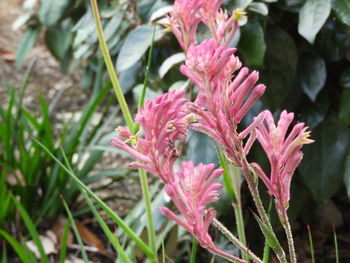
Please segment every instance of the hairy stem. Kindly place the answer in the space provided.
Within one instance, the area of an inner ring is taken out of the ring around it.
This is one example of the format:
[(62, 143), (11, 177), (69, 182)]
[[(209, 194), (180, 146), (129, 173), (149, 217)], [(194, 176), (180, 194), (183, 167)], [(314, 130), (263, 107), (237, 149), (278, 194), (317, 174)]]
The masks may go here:
[(223, 225), (215, 218), (214, 217), (213, 224), (213, 225), (219, 229), (232, 243), (244, 253), (246, 253), (253, 261), (254, 262), (259, 263), (263, 263), (263, 261), (258, 257), (250, 250), (248, 249), (246, 245), (245, 245), (237, 238)]
[(287, 238), (288, 243), (289, 253), (291, 263), (296, 263), (297, 261), (296, 254), (295, 250), (293, 237), (291, 228), (286, 209), (283, 213), (283, 218), (284, 222), (282, 222), (283, 227), (284, 227)]
[[(269, 219), (262, 202), (260, 196), (258, 188), (258, 184), (255, 182), (255, 178), (257, 178), (257, 176), (254, 171), (245, 158), (244, 159), (242, 163), (243, 164), (242, 171), (243, 174), (246, 179), (247, 183), (255, 204), (260, 218), (264, 224), (268, 227), (270, 231), (273, 235), (276, 240), (277, 240), (277, 238), (274, 232)], [(285, 253), (282, 247), (278, 246), (280, 247), (274, 248), (274, 251), (280, 262), (285, 263), (287, 263), (287, 261)]]

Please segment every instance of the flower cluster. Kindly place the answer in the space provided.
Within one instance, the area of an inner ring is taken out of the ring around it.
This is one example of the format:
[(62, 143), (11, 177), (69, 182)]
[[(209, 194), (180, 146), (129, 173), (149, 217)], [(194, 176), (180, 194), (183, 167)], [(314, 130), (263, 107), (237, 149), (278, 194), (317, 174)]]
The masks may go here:
[(245, 14), (240, 8), (233, 11), (231, 16), (224, 10), (220, 9), (223, 0), (175, 0), (172, 13), (168, 16), (169, 24), (171, 30), (177, 39), (183, 50), (186, 52), (191, 45), (195, 45), (197, 41), (196, 31), (199, 23), (202, 22), (208, 27), (213, 37), (218, 45), (222, 44), (226, 46), (230, 44), (239, 26), (238, 20)]
[[(236, 147), (240, 147), (240, 140), (245, 138), (249, 133), (243, 131), (241, 138), (237, 132), (237, 126), (253, 105), (263, 94), (265, 90), (265, 85), (260, 84), (255, 86), (259, 76), (258, 72), (254, 71), (249, 74), (248, 68), (241, 68), (241, 63), (238, 58), (234, 55), (235, 49), (227, 48), (223, 46), (218, 46), (214, 40), (204, 40), (200, 45), (190, 47), (185, 61), (185, 65), (181, 66), (181, 72), (190, 78), (198, 87), (199, 93), (195, 102), (189, 105), (189, 110), (197, 116), (196, 121), (191, 127), (194, 129), (205, 133), (216, 141), (221, 144), (227, 155), (236, 165), (240, 166), (241, 151)], [(245, 147), (245, 154), (249, 151), (251, 145), (254, 140), (248, 140), (247, 147)], [(250, 131), (264, 119), (259, 118), (249, 129)], [(236, 75), (233, 74), (240, 69)]]
[(270, 165), (270, 177), (267, 177), (261, 168), (257, 163), (251, 164), (268, 189), (269, 193), (275, 197), (276, 206), (280, 215), (283, 216), (287, 208), (290, 197), (290, 185), (292, 177), (303, 156), (301, 149), (304, 144), (309, 144), (314, 142), (313, 140), (309, 139), (310, 133), (304, 123), (299, 123), (294, 126), (289, 134), (287, 136), (287, 132), (294, 118), (294, 114), (284, 111), (280, 114), (280, 118), (276, 126), (271, 112), (266, 110), (264, 113), (266, 124), (262, 123), (256, 128), (257, 138), (267, 155)]
[(200, 164), (195, 168), (192, 161), (182, 163), (182, 168), (174, 178), (173, 182), (166, 184), (165, 188), (167, 193), (171, 198), (175, 205), (182, 215), (184, 219), (180, 218), (176, 214), (166, 207), (161, 207), (161, 212), (170, 219), (174, 221), (184, 228), (190, 233), (197, 238), (201, 246), (216, 254), (226, 258), (240, 262), (245, 262), (238, 258), (218, 249), (213, 242), (212, 239), (208, 233), (209, 227), (215, 217), (216, 213), (213, 208), (207, 208), (208, 204), (217, 200), (218, 200), (218, 190), (223, 187), (220, 183), (215, 183), (215, 180), (223, 173), (223, 169), (214, 169), (214, 164), (204, 165)]
[(218, 191), (223, 185), (214, 182), (223, 172), (223, 169), (214, 169), (214, 164), (205, 165), (199, 164), (196, 168), (191, 161), (182, 163), (182, 169), (175, 174), (173, 165), (178, 156), (176, 147), (176, 143), (185, 139), (187, 132), (188, 120), (189, 116), (186, 115), (186, 108), (187, 100), (183, 97), (184, 91), (177, 91), (173, 90), (154, 99), (146, 102), (143, 108), (139, 108), (135, 120), (140, 125), (142, 136), (136, 136), (131, 134), (128, 130), (123, 127), (118, 127), (119, 135), (120, 138), (112, 138), (112, 145), (127, 152), (141, 162), (131, 162), (128, 167), (144, 169), (160, 178), (165, 185), (166, 192), (182, 215), (184, 219), (182, 219), (166, 207), (160, 207), (162, 213), (182, 226), (198, 239), (201, 245), (214, 253), (233, 260), (244, 262), (239, 259), (220, 250), (215, 246), (208, 232), (209, 227), (216, 213), (213, 208), (207, 208), (208, 204), (212, 203), (218, 199)]
[(139, 108), (135, 121), (139, 124), (141, 128), (140, 132), (143, 133), (143, 138), (137, 135), (133, 135), (123, 127), (118, 127), (119, 135), (124, 141), (118, 138), (112, 138), (112, 145), (129, 153), (141, 162), (133, 162), (128, 165), (132, 168), (136, 168), (144, 169), (160, 177), (164, 183), (174, 180), (172, 172), (174, 163), (178, 157), (178, 153), (175, 145), (177, 141), (185, 140), (187, 133), (187, 127), (188, 123), (185, 112), (187, 99), (183, 98), (185, 90), (178, 91), (174, 90), (146, 102), (143, 108)]

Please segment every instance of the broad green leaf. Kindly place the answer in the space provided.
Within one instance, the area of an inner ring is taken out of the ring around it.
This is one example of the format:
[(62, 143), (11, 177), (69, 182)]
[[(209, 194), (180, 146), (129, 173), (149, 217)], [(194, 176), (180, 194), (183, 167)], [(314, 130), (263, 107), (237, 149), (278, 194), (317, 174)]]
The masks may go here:
[(339, 84), (341, 87), (350, 89), (350, 68), (347, 68), (342, 74), (340, 78), (340, 80)]
[(243, 58), (244, 62), (250, 66), (262, 66), (264, 61), (264, 57), (266, 49), (266, 46), (264, 38), (264, 33), (262, 28), (259, 22), (254, 20), (249, 22), (245, 26), (241, 27), (241, 37), (238, 45), (238, 49)]
[(299, 69), (299, 79), (301, 87), (303, 90), (311, 100), (315, 103), (316, 97), (319, 92), (323, 87), (325, 83), (327, 74), (326, 67), (324, 60), (319, 56), (313, 53), (304, 53), (300, 56)]
[(214, 142), (213, 143), (212, 139), (205, 134), (199, 132), (191, 131), (189, 136), (188, 139), (187, 154), (189, 157), (189, 159), (193, 161), (195, 165), (196, 165), (201, 162), (205, 164), (212, 163), (218, 163), (217, 154)]
[(306, 184), (316, 200), (321, 201), (329, 198), (338, 190), (342, 183), (344, 170), (345, 159), (349, 144), (349, 129), (344, 125), (333, 115), (322, 122), (322, 124), (312, 131), (311, 138), (316, 141), (310, 145), (303, 146), (304, 158), (299, 168), (299, 169)]
[(280, 7), (280, 8), (289, 12), (299, 13), (301, 8), (305, 4), (306, 0), (278, 0), (278, 4)]
[(159, 69), (159, 74), (162, 79), (168, 71), (174, 66), (184, 61), (185, 59), (185, 54), (182, 52), (178, 53), (177, 53), (173, 55), (172, 55), (165, 60), (162, 64)]
[(39, 10), (39, 14), (38, 12), (40, 22), (47, 27), (49, 27), (54, 24), (60, 19), (70, 3), (70, 1), (68, 0), (41, 0)]
[(330, 13), (331, 9), (331, 0), (308, 0), (304, 5), (300, 11), (299, 16), (298, 32), (307, 40), (312, 44), (314, 41), (317, 34), (327, 19)]
[(327, 95), (321, 93), (318, 97), (315, 103), (310, 103), (306, 105), (302, 104), (300, 113), (301, 117), (300, 120), (304, 122), (308, 126), (312, 129), (314, 128), (323, 121), (326, 115), (329, 108), (329, 99)]
[(289, 35), (289, 34), (277, 27), (272, 27), (267, 30), (265, 40), (266, 38), (267, 50), (265, 56), (264, 63), (265, 67), (261, 74), (262, 82), (266, 84), (268, 87), (262, 99), (265, 105), (267, 104), (270, 108), (275, 109), (279, 108), (283, 101), (286, 97), (291, 86), (294, 85), (297, 65), (297, 50), (294, 41)]
[[(162, 94), (162, 92), (160, 90), (154, 91), (148, 88), (146, 91), (145, 96), (145, 101), (150, 100)], [(139, 84), (132, 89), (132, 90), (134, 98), (135, 101), (139, 101), (140, 99), (143, 87), (143, 84)]]
[(340, 21), (349, 26), (350, 26), (350, 1), (348, 0), (334, 0), (332, 4), (333, 9), (335, 10), (336, 14), (340, 20)]
[(264, 16), (267, 16), (268, 14), (268, 8), (266, 4), (265, 3), (257, 2), (252, 2), (248, 7), (248, 9), (256, 13), (258, 13)]
[[(148, 25), (141, 25), (130, 32), (126, 38), (122, 46), (117, 59), (117, 71), (121, 72), (127, 69), (133, 65), (140, 60), (147, 50), (151, 44), (152, 40), (153, 28)], [(159, 40), (163, 34), (159, 29), (156, 29), (155, 37), (155, 41)]]
[(21, 68), (21, 67), (28, 52), (31, 50), (35, 43), (38, 37), (40, 31), (40, 27), (29, 27), (25, 33), (24, 34), (20, 42), (16, 51), (16, 67), (17, 69)]
[(136, 82), (139, 78), (139, 76), (142, 71), (141, 69), (142, 65), (141, 61), (138, 61), (132, 66), (120, 73), (119, 79), (122, 90), (124, 94), (128, 92), (133, 87), (134, 87), (137, 82)]
[(70, 29), (69, 28), (51, 27), (46, 31), (45, 36), (45, 41), (47, 46), (50, 51), (57, 59), (61, 60), (64, 58), (70, 47), (73, 39), (73, 35)]
[(350, 199), (350, 151), (348, 151), (345, 164), (344, 181), (346, 189), (347, 189), (347, 194)]
[(344, 124), (349, 125), (350, 123), (350, 89), (344, 88), (341, 94), (339, 110), (339, 118)]

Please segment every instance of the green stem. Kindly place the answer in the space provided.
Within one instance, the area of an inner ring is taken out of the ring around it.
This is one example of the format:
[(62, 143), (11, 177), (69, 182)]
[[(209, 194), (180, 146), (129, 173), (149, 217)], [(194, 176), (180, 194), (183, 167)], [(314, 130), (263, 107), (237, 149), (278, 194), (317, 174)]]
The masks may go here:
[(223, 233), (233, 244), (243, 252), (247, 254), (252, 260), (253, 262), (258, 263), (263, 263), (263, 261), (258, 257), (250, 250), (237, 238), (220, 222), (215, 218), (214, 217), (213, 224), (213, 225)]
[(191, 255), (190, 262), (191, 263), (195, 263), (196, 261), (197, 245), (197, 241), (194, 237), (192, 243)]
[(147, 227), (149, 242), (150, 247), (154, 255), (154, 262), (158, 261), (157, 253), (156, 240), (156, 236), (153, 221), (152, 209), (152, 205), (150, 197), (150, 193), (149, 191), (147, 174), (145, 170), (139, 169), (140, 182), (141, 184), (142, 192), (145, 206), (146, 214), (148, 222), (148, 227)]
[(294, 244), (292, 232), (288, 217), (287, 212), (285, 209), (283, 213), (283, 218), (284, 222), (282, 222), (287, 237), (289, 252), (290, 259), (291, 263), (296, 263), (297, 261)]
[(93, 13), (94, 20), (96, 25), (99, 42), (102, 54), (113, 86), (118, 102), (119, 103), (125, 120), (128, 127), (130, 131), (133, 131), (134, 125), (133, 119), (130, 112), (124, 96), (116, 73), (110, 56), (104, 36), (98, 7), (97, 0), (91, 0), (91, 4)]
[[(240, 241), (246, 246), (246, 239), (244, 225), (243, 215), (241, 199), (241, 189), (240, 174), (238, 169), (232, 165), (230, 171), (232, 172), (233, 184), (234, 189), (236, 198), (236, 202), (233, 202), (233, 206), (235, 214), (236, 223), (238, 236)], [(244, 257), (243, 258), (249, 262), (249, 256), (244, 251), (242, 255)]]
[[(250, 191), (258, 212), (259, 216), (262, 221), (269, 229), (274, 239), (278, 240), (274, 232), (272, 227), (268, 216), (265, 210), (259, 194), (258, 185), (255, 181), (257, 178), (257, 176), (255, 172), (245, 158), (244, 158), (242, 162), (243, 166), (242, 168), (242, 172), (247, 182)], [(287, 263), (287, 261), (285, 253), (282, 247), (280, 246), (279, 246), (273, 249), (280, 262)]]
[[(97, 0), (91, 0), (91, 4), (93, 12), (94, 19), (97, 29), (98, 37), (101, 49), (102, 54), (104, 58), (106, 65), (117, 99), (119, 103), (125, 120), (128, 127), (130, 131), (133, 131), (135, 125), (130, 112), (121, 88), (119, 82), (117, 75), (115, 71), (107, 46), (104, 36), (100, 17), (97, 2)], [(141, 185), (145, 204), (148, 223), (148, 234), (150, 246), (154, 258), (154, 262), (157, 262), (157, 257), (156, 240), (151, 206), (151, 202), (150, 198), (146, 172), (142, 170), (139, 170)]]

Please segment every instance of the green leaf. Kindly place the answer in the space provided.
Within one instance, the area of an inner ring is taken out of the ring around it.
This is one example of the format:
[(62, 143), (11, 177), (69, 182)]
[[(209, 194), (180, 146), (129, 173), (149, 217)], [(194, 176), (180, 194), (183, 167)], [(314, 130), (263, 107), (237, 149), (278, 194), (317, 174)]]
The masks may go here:
[(348, 88), (350, 89), (350, 68), (347, 68), (342, 74), (340, 78), (340, 80), (339, 84), (341, 87)]
[(256, 13), (258, 13), (264, 16), (267, 16), (268, 14), (268, 8), (266, 4), (265, 3), (257, 2), (252, 2), (248, 7), (248, 9)]
[(243, 58), (244, 62), (250, 66), (262, 66), (264, 61), (264, 57), (266, 49), (266, 46), (264, 38), (264, 33), (262, 28), (259, 22), (254, 20), (249, 22), (245, 26), (241, 27), (241, 37), (238, 45), (238, 49)]
[(38, 12), (40, 22), (47, 27), (48, 27), (54, 24), (60, 19), (70, 3), (70, 1), (68, 0), (42, 0), (40, 3), (39, 12), (39, 14)]
[(24, 248), (22, 248), (20, 243), (17, 242), (15, 238), (14, 238), (6, 232), (0, 229), (0, 236), (1, 236), (10, 244), (17, 254), (20, 259), (25, 263), (30, 263), (31, 261), (26, 254), (26, 253), (24, 250)]
[(348, 151), (345, 163), (345, 164), (344, 181), (346, 189), (347, 189), (347, 194), (349, 199), (350, 197), (350, 151)]
[(316, 200), (321, 201), (329, 198), (338, 190), (342, 183), (344, 170), (345, 159), (349, 144), (349, 129), (344, 125), (333, 115), (332, 115), (324, 121), (312, 133), (311, 138), (316, 141), (313, 144), (304, 146), (303, 150), (304, 154), (304, 158), (299, 169), (306, 184)]
[[(154, 91), (150, 89), (147, 89), (145, 93), (145, 101), (150, 100), (162, 94), (162, 91), (160, 90)], [(135, 101), (139, 101), (142, 93), (143, 88), (143, 84), (139, 84), (132, 89), (133, 95)]]
[(40, 29), (40, 28), (36, 26), (34, 27), (29, 27), (27, 31), (24, 34), (20, 42), (16, 51), (16, 69), (20, 69), (28, 52), (31, 50), (35, 43), (38, 37)]
[(168, 71), (174, 66), (184, 61), (185, 59), (185, 54), (182, 52), (180, 52), (172, 55), (165, 60), (162, 64), (159, 69), (159, 74), (162, 79)]
[(209, 137), (205, 134), (199, 132), (193, 131), (191, 131), (188, 139), (187, 156), (188, 154), (190, 160), (192, 160), (195, 164), (196, 165), (201, 162), (205, 164), (212, 163), (216, 163), (218, 162), (216, 149), (214, 143), (210, 137)]
[(316, 35), (324, 24), (328, 17), (330, 13), (331, 9), (331, 0), (308, 0), (304, 5), (300, 11), (299, 16), (298, 32), (309, 42), (312, 44), (314, 42)]
[(337, 16), (341, 22), (349, 26), (350, 26), (350, 1), (346, 0), (334, 0), (334, 3), (333, 1), (332, 6), (335, 11)]
[(46, 31), (45, 37), (45, 41), (48, 48), (52, 54), (54, 56), (58, 59), (62, 61), (65, 56), (66, 52), (68, 52), (69, 49), (73, 39), (72, 31), (68, 28), (52, 27)]
[(316, 97), (319, 92), (323, 87), (326, 81), (327, 72), (325, 63), (323, 59), (319, 56), (313, 53), (304, 53), (300, 56), (299, 69), (299, 79), (301, 87), (303, 90), (311, 100), (315, 103)]
[(25, 209), (19, 201), (18, 202), (14, 196), (12, 199), (27, 228), (27, 229), (31, 236), (40, 254), (40, 257), (43, 263), (48, 263), (49, 261), (45, 252), (38, 233), (36, 229), (34, 224)]
[(344, 88), (341, 94), (339, 110), (339, 118), (344, 124), (349, 125), (350, 123), (350, 89)]
[[(141, 25), (130, 32), (126, 38), (122, 46), (117, 59), (117, 68), (119, 72), (121, 72), (127, 69), (133, 65), (140, 60), (147, 50), (151, 44), (152, 40), (153, 28), (148, 25)], [(159, 40), (163, 35), (159, 29), (156, 29), (155, 37), (155, 41)]]
[(306, 105), (302, 103), (300, 112), (301, 116), (300, 120), (304, 122), (308, 126), (312, 129), (314, 128), (323, 121), (326, 115), (329, 108), (329, 99), (327, 95), (322, 93), (318, 96), (318, 97), (315, 103), (310, 103)]
[(263, 233), (266, 240), (266, 241), (270, 247), (274, 250), (278, 249), (281, 250), (282, 248), (278, 240), (275, 235), (270, 229), (267, 225), (265, 225), (263, 221), (254, 213), (253, 214), (254, 216), (259, 225), (261, 230)]
[(297, 65), (297, 50), (294, 41), (289, 35), (289, 34), (277, 27), (272, 27), (267, 30), (266, 37), (267, 51), (266, 51), (264, 63), (265, 67), (261, 74), (262, 82), (266, 84), (268, 88), (262, 98), (265, 105), (267, 104), (270, 108), (277, 109), (286, 97), (290, 88), (294, 84)]

